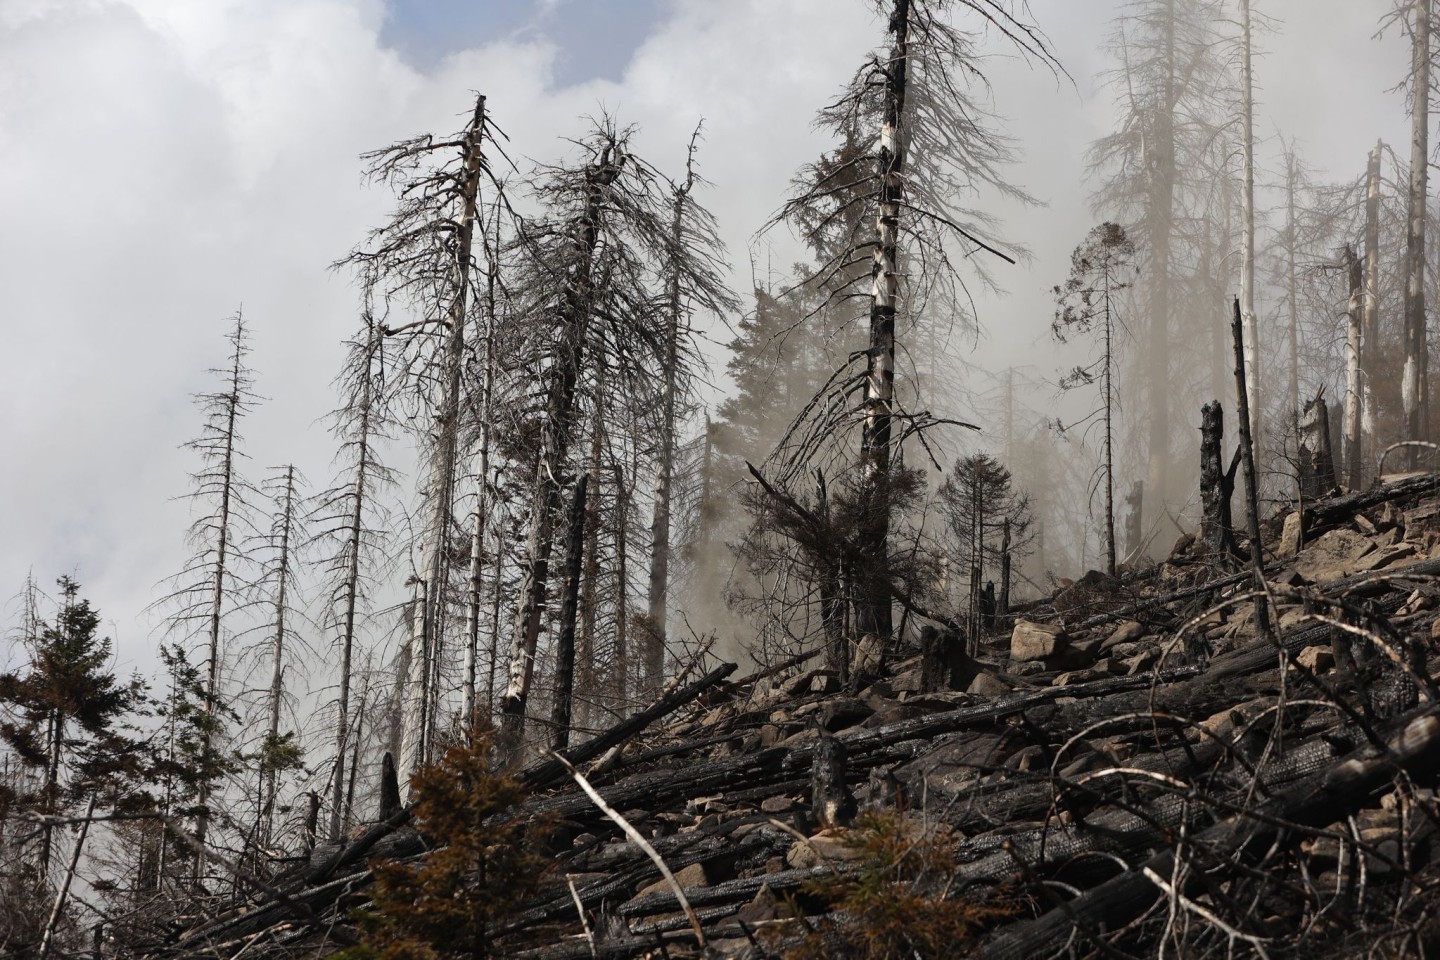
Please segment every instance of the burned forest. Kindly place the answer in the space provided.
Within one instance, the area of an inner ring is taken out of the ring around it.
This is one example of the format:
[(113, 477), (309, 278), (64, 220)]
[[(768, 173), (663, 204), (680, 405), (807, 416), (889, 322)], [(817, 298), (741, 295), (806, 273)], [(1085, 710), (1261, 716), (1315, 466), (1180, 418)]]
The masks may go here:
[[(1440, 402), (1428, 388), (1440, 265), (1440, 200), (1430, 199), (1440, 14), (1433, 0), (795, 0), (781, 4), (539, 0), (479, 4), (297, 0), (263, 13), (110, 0), (85, 10), (30, 2), (0, 13), (0, 133), (0, 196), (16, 209), (2, 262), (17, 335), (0, 384), (17, 399), (0, 436), (8, 461), (0, 575), (14, 577), (0, 654), (0, 960), (437, 960), (1434, 957), (1440, 954), (1440, 543)], [(77, 256), (73, 224), (108, 218), (121, 238)], [(93, 210), (68, 205), (86, 179), (99, 184)], [(97, 174), (93, 144), (110, 143), (115, 169)]]

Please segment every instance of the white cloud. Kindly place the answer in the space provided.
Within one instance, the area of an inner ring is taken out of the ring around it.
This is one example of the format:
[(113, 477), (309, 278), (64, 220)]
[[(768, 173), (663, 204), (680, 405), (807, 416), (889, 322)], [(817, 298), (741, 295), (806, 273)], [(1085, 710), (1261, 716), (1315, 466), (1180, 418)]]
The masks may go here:
[[(484, 91), (517, 156), (553, 157), (601, 105), (642, 128), (640, 150), (676, 169), (696, 120), (707, 122), (701, 169), (718, 186), (706, 199), (720, 215), (743, 288), (748, 284), (746, 243), (782, 200), (791, 171), (823, 146), (809, 126), (813, 112), (836, 92), (881, 30), (868, 5), (827, 0), (676, 0), (665, 23), (634, 25), (650, 32), (621, 79), (553, 89), (554, 50), (540, 42), (483, 42), (419, 73), (378, 41), (385, 10), (379, 0), (156, 0), (76, 2), (9, 0), (0, 10), (0, 290), (7, 339), (0, 351), (0, 596), (33, 568), (41, 581), (74, 569), (103, 614), (117, 620), (130, 660), (147, 656), (142, 612), (156, 581), (180, 568), (186, 509), (168, 499), (184, 493), (191, 460), (176, 447), (198, 428), (188, 396), (211, 385), (204, 371), (222, 360), (224, 318), (242, 304), (253, 325), (258, 390), (270, 398), (247, 430), (256, 469), (295, 459), (317, 484), (327, 477), (331, 445), (314, 421), (330, 407), (329, 381), (355, 313), (354, 290), (326, 269), (383, 217), (389, 198), (360, 184), (358, 153), (422, 131), (451, 131), (464, 120), (472, 90)], [(1048, 212), (1016, 212), (1008, 233), (1035, 246), (1037, 263), (1001, 276), (1018, 296), (986, 304), (996, 333), (987, 356), (1027, 355), (1045, 316), (1043, 291), (1062, 276), (1068, 251), (1089, 226), (1079, 155), (1108, 117), (1104, 100), (1086, 100), (1041, 72), (1001, 61), (993, 66), (998, 102), (1032, 159), (1016, 177), (1054, 205)], [(1402, 113), (1385, 75), (1357, 93), (1354, 74), (1308, 66), (1287, 74), (1277, 67), (1261, 78), (1283, 121), (1337, 154), (1354, 132), (1336, 117)], [(1112, 4), (1035, 0), (1034, 10), (1086, 94)], [(1302, 15), (1320, 3), (1274, 0), (1308, 49), (1358, 50), (1375, 69), (1368, 14), (1341, 0), (1325, 0), (1326, 17)], [(1338, 165), (1353, 170), (1374, 135), (1362, 131)], [(790, 262), (782, 234), (776, 266)]]

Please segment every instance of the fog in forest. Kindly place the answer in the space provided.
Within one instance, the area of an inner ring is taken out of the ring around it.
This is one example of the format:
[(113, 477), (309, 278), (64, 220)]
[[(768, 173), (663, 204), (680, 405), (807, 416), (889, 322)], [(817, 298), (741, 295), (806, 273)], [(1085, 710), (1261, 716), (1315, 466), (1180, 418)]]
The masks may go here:
[[(1240, 435), (1233, 319), (1241, 331), (1262, 515), (1381, 475), (1432, 467), (1429, 367), (1440, 288), (1440, 208), (1430, 184), (1434, 46), (1416, 3), (1345, 0), (825, 0), (268, 1), (223, 5), (157, 0), (11, 0), (0, 11), (0, 279), (9, 339), (0, 356), (0, 594), (9, 595), (0, 670), (24, 674), (47, 631), (94, 609), (114, 677), (142, 674), (175, 717), (203, 715), (191, 760), (222, 743), (256, 766), (211, 770), (169, 788), (233, 812), (210, 826), (231, 851), (292, 843), (307, 792), (328, 835), (353, 825), (345, 791), (365, 793), (389, 753), (403, 783), (473, 721), (494, 720), (514, 757), (542, 749), (556, 731), (596, 731), (725, 659), (751, 673), (818, 651), (840, 676), (938, 624), (978, 643), (985, 624), (1084, 575), (1120, 579), (1162, 562), (1201, 524), (1201, 407), (1220, 401), (1225, 467)], [(11, 742), (0, 777), (44, 777)]]

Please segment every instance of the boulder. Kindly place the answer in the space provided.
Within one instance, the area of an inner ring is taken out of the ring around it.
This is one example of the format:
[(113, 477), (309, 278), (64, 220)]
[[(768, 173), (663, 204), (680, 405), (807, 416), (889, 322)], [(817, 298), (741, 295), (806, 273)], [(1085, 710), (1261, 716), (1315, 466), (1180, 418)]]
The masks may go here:
[[(710, 881), (707, 875), (705, 866), (701, 863), (695, 863), (673, 872), (676, 882), (683, 889), (710, 886)], [(663, 878), (643, 888), (637, 893), (637, 897), (641, 897), (651, 894), (672, 892), (668, 881)]]
[(1132, 620), (1127, 620), (1118, 625), (1102, 643), (1099, 648), (1099, 653), (1107, 653), (1120, 644), (1137, 641), (1145, 635), (1145, 627), (1139, 622)]
[(1343, 578), (1354, 572), (1360, 560), (1375, 549), (1370, 539), (1354, 531), (1343, 529), (1335, 529), (1324, 534), (1300, 551), (1296, 561), (1296, 570), (1312, 583), (1323, 583)]
[(1046, 659), (1054, 656), (1066, 649), (1069, 640), (1059, 624), (1044, 624), (1018, 619), (1012, 632), (1010, 651), (1011, 660), (1030, 661)]
[(1302, 515), (1298, 512), (1292, 512), (1285, 517), (1277, 550), (1278, 555), (1283, 558), (1293, 558), (1299, 553), (1302, 528)]
[(967, 694), (983, 697), (998, 698), (1006, 696), (1010, 693), (1012, 688), (1002, 678), (995, 674), (987, 671), (979, 673), (967, 688)]

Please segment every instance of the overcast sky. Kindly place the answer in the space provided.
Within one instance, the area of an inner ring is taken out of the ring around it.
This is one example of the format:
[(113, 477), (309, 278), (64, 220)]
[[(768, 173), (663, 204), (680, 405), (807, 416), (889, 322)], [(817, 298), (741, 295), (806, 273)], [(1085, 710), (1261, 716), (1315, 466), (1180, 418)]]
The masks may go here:
[[(519, 158), (553, 159), (583, 126), (579, 118), (604, 108), (641, 127), (637, 150), (678, 170), (689, 131), (704, 117), (703, 173), (716, 185), (704, 200), (719, 214), (743, 292), (751, 258), (793, 259), (783, 236), (754, 247), (752, 234), (782, 201), (791, 172), (826, 146), (809, 123), (879, 37), (883, 25), (857, 0), (0, 0), (0, 481), (0, 598), (18, 591), (29, 569), (43, 585), (71, 573), (105, 616), (127, 662), (148, 661), (154, 627), (144, 608), (184, 561), (187, 477), (197, 464), (179, 446), (199, 430), (192, 394), (213, 387), (207, 369), (224, 361), (226, 319), (242, 306), (252, 327), (257, 390), (268, 399), (245, 427), (253, 474), (292, 460), (319, 486), (329, 480), (332, 445), (319, 420), (333, 403), (329, 384), (356, 316), (356, 290), (326, 268), (384, 218), (390, 197), (360, 183), (358, 153), (413, 134), (456, 130), (481, 91)], [(1030, 364), (1037, 376), (1054, 374), (1044, 349), (1051, 309), (1045, 290), (1064, 279), (1070, 251), (1094, 222), (1081, 157), (1111, 121), (1110, 94), (1095, 85), (1116, 0), (1032, 0), (1034, 15), (1075, 84), (1007, 58), (989, 64), (997, 107), (1026, 155), (1012, 177), (1049, 205), (1044, 210), (1005, 210), (1005, 234), (1032, 247), (1034, 262), (999, 272), (1009, 294), (981, 303), (986, 334), (975, 350), (987, 365)], [(1294, 137), (1313, 166), (1337, 175), (1356, 175), (1376, 137), (1404, 143), (1404, 98), (1390, 89), (1404, 77), (1408, 53), (1398, 36), (1371, 39), (1390, 0), (1253, 0), (1276, 21), (1255, 70), (1262, 100), (1256, 133)]]

